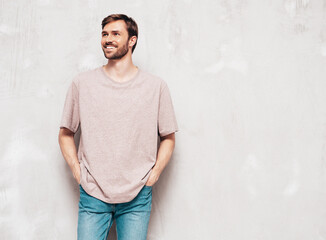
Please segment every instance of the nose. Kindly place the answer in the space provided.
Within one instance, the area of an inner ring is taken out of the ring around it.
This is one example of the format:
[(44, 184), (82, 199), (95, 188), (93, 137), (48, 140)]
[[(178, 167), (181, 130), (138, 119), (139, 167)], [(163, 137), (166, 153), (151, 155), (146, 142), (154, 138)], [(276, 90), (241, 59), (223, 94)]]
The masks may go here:
[(106, 43), (111, 42), (112, 42), (112, 36), (108, 34), (108, 36), (106, 38)]

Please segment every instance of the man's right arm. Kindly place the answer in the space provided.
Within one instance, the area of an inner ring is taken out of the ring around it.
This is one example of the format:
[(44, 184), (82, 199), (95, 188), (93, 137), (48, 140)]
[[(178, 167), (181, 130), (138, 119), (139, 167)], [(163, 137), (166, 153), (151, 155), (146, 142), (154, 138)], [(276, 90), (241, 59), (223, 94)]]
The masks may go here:
[(73, 176), (76, 180), (79, 185), (80, 183), (80, 167), (78, 159), (76, 147), (74, 139), (74, 133), (68, 129), (66, 128), (60, 128), (58, 139), (61, 151), (64, 158), (68, 164), (73, 174)]

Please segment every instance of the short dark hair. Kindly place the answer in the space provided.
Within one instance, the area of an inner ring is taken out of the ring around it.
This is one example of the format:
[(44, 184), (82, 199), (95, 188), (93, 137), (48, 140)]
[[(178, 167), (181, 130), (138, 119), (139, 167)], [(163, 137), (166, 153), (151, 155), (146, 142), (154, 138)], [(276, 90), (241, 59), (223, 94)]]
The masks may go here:
[(137, 44), (138, 38), (138, 27), (136, 23), (132, 18), (127, 16), (128, 15), (120, 14), (111, 14), (103, 19), (102, 22), (102, 29), (104, 28), (106, 24), (119, 20), (123, 20), (125, 23), (127, 27), (128, 35), (128, 41), (132, 36), (136, 36), (137, 38), (136, 42), (134, 45), (132, 49), (132, 53), (133, 52)]

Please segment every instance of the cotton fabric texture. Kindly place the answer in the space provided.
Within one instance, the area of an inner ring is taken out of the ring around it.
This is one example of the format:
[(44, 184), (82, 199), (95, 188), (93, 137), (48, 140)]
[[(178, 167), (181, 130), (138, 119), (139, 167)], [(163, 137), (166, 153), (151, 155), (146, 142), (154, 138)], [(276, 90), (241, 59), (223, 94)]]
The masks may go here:
[(81, 133), (78, 152), (81, 174), (81, 186), (90, 195), (108, 203), (119, 203), (128, 202), (135, 198), (146, 183), (156, 161), (158, 142), (158, 136), (165, 136), (179, 130), (169, 89), (167, 83), (159, 77), (139, 68), (136, 76), (126, 82), (118, 82), (107, 76), (102, 66), (77, 74), (72, 80), (67, 92), (61, 121), (60, 128), (67, 128), (75, 133), (80, 128)]

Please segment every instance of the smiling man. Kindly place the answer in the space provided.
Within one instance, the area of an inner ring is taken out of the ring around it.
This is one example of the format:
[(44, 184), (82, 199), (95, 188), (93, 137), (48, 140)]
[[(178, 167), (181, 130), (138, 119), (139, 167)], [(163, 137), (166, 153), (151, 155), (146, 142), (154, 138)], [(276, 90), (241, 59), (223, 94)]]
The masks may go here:
[[(74, 177), (79, 185), (80, 193), (77, 236), (79, 240), (102, 240), (107, 238), (112, 222), (116, 221), (118, 240), (146, 240), (152, 204), (152, 187), (158, 180), (160, 175), (172, 156), (175, 144), (175, 133), (178, 127), (168, 86), (164, 80), (134, 65), (132, 59), (132, 54), (135, 49), (138, 38), (138, 28), (136, 22), (131, 18), (122, 14), (112, 14), (102, 20), (101, 45), (104, 55), (108, 60), (108, 64), (77, 74), (72, 80), (67, 92), (60, 126), (59, 139), (60, 148), (64, 157), (70, 168)], [(74, 136), (80, 127), (81, 132), (78, 153), (75, 145)], [(158, 136), (160, 141), (159, 148), (157, 148)]]

